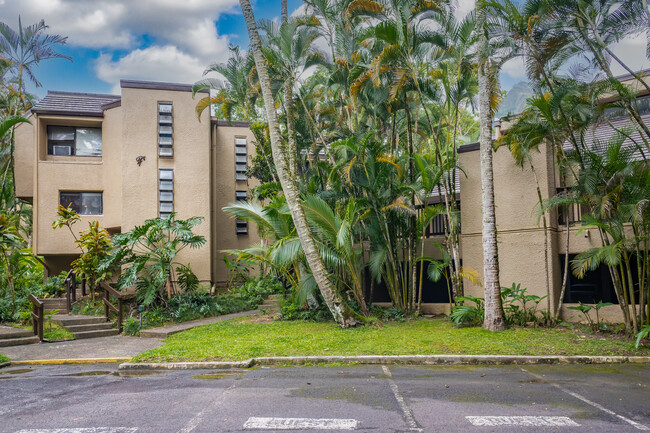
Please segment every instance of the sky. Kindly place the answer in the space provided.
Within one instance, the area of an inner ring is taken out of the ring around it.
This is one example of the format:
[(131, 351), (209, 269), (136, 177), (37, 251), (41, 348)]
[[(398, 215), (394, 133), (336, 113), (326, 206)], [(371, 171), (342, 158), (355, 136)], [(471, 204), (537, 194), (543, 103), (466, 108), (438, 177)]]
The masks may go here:
[[(32, 85), (28, 90), (41, 98), (50, 90), (102, 93), (119, 93), (119, 80), (124, 79), (192, 83), (199, 80), (208, 65), (227, 61), (229, 44), (241, 45), (245, 49), (248, 44), (248, 35), (238, 0), (0, 0), (0, 20), (16, 30), (19, 14), (24, 25), (33, 24), (42, 19), (50, 26), (49, 32), (68, 37), (67, 44), (58, 51), (73, 58), (72, 62), (62, 59), (44, 61), (35, 71), (43, 86), (37, 89)], [(619, 43), (614, 51), (635, 70), (650, 67), (650, 63), (645, 56), (645, 41), (643, 36)], [(526, 79), (523, 64), (515, 60), (504, 65), (501, 77), (502, 86), (506, 91), (516, 83)], [(280, 19), (280, 0), (252, 0), (256, 18)], [(473, 8), (474, 0), (457, 0), (458, 15)], [(288, 0), (290, 14), (303, 5), (302, 0)], [(614, 67), (615, 73), (624, 73), (621, 68)]]

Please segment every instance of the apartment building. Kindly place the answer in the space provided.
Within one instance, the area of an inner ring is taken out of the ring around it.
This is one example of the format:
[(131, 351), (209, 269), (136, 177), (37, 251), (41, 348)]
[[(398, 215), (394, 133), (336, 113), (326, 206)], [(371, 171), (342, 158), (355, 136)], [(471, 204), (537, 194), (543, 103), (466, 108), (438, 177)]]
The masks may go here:
[[(109, 95), (51, 92), (29, 112), (30, 124), (19, 125), (16, 137), (16, 188), (18, 196), (34, 204), (33, 252), (44, 257), (50, 274), (66, 269), (78, 253), (70, 232), (51, 229), (58, 204), (72, 205), (83, 218), (74, 228), (79, 231), (87, 227), (87, 222), (96, 220), (111, 233), (125, 232), (151, 218), (176, 212), (179, 219), (200, 215), (206, 219), (196, 230), (208, 240), (202, 248), (182, 251), (178, 261), (189, 263), (201, 281), (223, 286), (228, 278), (221, 250), (244, 248), (260, 241), (256, 229), (225, 214), (222, 207), (238, 199), (246, 199), (253, 182), (246, 178), (246, 165), (253, 149), (253, 137), (246, 122), (227, 123), (210, 117), (206, 110), (197, 120), (190, 85), (122, 80), (120, 95)], [(568, 215), (549, 214), (546, 231), (539, 221), (537, 189), (539, 184), (543, 200), (555, 195), (563, 185), (552, 149), (542, 146), (533, 156), (535, 171), (517, 166), (507, 149), (501, 149), (494, 154), (494, 177), (501, 284), (508, 287), (515, 282), (528, 289), (529, 294), (544, 296), (549, 292), (554, 306), (559, 299), (562, 285), (564, 256), (568, 238), (570, 256), (600, 245), (597, 233), (589, 230), (579, 233), (577, 224), (571, 225), (567, 234), (565, 220), (580, 221), (580, 209), (572, 209)], [(459, 164), (462, 170), (458, 180), (461, 216), (461, 265), (467, 270), (483, 271), (481, 192), (479, 148), (477, 143), (459, 147)], [(607, 269), (603, 266), (579, 281), (571, 275), (564, 299), (563, 318), (576, 318), (576, 312), (567, 308), (581, 302), (617, 302)], [(423, 283), (423, 311), (434, 313), (448, 313), (449, 305), (445, 280), (435, 283), (426, 279)], [(613, 120), (612, 126), (597, 126), (587, 138), (593, 142), (607, 139), (622, 120)], [(621, 312), (616, 304), (601, 310), (601, 317), (614, 321), (621, 319)], [(434, 221), (428, 233), (429, 237), (442, 242), (443, 221)], [(465, 294), (483, 296), (482, 286), (464, 281)], [(374, 290), (374, 302), (390, 301), (381, 283)], [(650, 125), (650, 96), (643, 96), (638, 100), (646, 109), (643, 118)], [(426, 255), (436, 255), (433, 242), (425, 241)], [(508, 128), (508, 122), (502, 122), (496, 134)], [(637, 85), (628, 77), (628, 85)]]
[(211, 118), (207, 110), (197, 119), (190, 85), (122, 80), (120, 96), (50, 91), (28, 114), (31, 124), (21, 124), (16, 131), (16, 196), (33, 203), (33, 251), (42, 257), (51, 275), (67, 269), (78, 254), (72, 235), (66, 230), (52, 230), (58, 204), (73, 207), (82, 218), (73, 228), (78, 232), (87, 228), (90, 221), (97, 221), (111, 233), (125, 232), (149, 219), (175, 212), (179, 219), (200, 216), (206, 218), (195, 230), (208, 240), (202, 248), (183, 250), (178, 257), (179, 262), (189, 263), (201, 282), (224, 285), (228, 277), (221, 250), (246, 247), (259, 240), (256, 229), (225, 214), (220, 208), (238, 199), (245, 199), (255, 184), (246, 177), (247, 162), (253, 149), (253, 137), (245, 122), (228, 123)]

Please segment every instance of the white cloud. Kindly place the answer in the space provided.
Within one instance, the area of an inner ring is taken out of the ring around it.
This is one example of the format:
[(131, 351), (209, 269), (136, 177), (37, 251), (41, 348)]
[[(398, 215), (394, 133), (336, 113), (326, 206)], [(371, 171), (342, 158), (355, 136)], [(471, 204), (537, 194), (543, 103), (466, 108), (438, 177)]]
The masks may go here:
[(527, 79), (525, 64), (523, 57), (516, 57), (505, 62), (502, 67), (501, 72), (506, 74), (510, 77), (514, 79)]
[[(17, 28), (17, 16), (21, 16), (24, 25), (44, 19), (51, 32), (67, 36), (69, 45), (101, 50), (104, 54), (96, 62), (95, 69), (99, 78), (113, 84), (119, 83), (119, 78), (134, 78), (191, 83), (200, 78), (205, 67), (214, 62), (225, 61), (227, 57), (228, 36), (219, 35), (215, 23), (221, 13), (233, 11), (238, 4), (236, 0), (9, 0), (0, 0), (4, 3), (0, 11), (0, 20)], [(127, 51), (119, 58), (115, 58), (114, 50)]]
[[(613, 44), (612, 50), (617, 57), (631, 69), (636, 72), (650, 67), (650, 62), (646, 56), (646, 36), (642, 34), (635, 37), (629, 37), (614, 45)], [(612, 59), (611, 68), (612, 66), (612, 72), (617, 75), (627, 74), (627, 71), (615, 61)]]
[(100, 79), (109, 83), (119, 83), (119, 79), (136, 79), (191, 83), (200, 78), (205, 66), (200, 60), (180, 50), (174, 46), (168, 45), (166, 46), (152, 46), (147, 48), (135, 50), (117, 60), (113, 60), (109, 54), (102, 54), (96, 62), (95, 71)]

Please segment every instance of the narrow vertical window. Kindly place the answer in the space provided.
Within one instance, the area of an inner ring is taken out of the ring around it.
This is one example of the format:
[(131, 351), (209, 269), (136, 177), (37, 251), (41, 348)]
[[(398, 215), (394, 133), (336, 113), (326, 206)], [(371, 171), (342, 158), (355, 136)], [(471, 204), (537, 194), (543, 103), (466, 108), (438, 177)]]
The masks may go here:
[(159, 157), (173, 157), (173, 108), (171, 103), (158, 103), (158, 137)]
[(174, 210), (173, 197), (174, 199), (173, 184), (173, 170), (169, 169), (159, 169), (159, 218), (167, 218)]
[[(236, 221), (236, 235), (248, 235), (248, 221), (244, 219), (238, 218), (237, 217)], [(236, 190), (235, 195), (235, 201), (247, 201), (247, 190)]]
[(246, 181), (247, 179), (246, 173), (247, 169), (247, 141), (246, 137), (235, 137), (235, 171), (236, 181)]

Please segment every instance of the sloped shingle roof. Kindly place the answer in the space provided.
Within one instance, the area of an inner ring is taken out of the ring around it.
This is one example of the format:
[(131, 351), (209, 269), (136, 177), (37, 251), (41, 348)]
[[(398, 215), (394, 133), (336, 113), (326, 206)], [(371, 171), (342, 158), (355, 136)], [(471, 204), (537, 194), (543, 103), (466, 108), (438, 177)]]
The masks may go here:
[(33, 112), (43, 114), (78, 115), (98, 117), (103, 117), (104, 111), (109, 106), (116, 106), (121, 99), (119, 95), (98, 94), (49, 91), (46, 97), (37, 103), (32, 109)]

